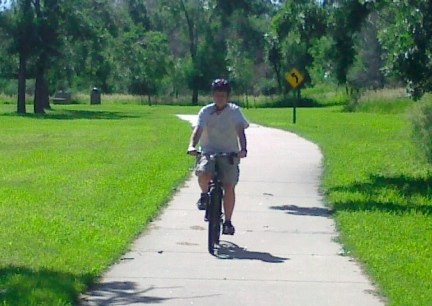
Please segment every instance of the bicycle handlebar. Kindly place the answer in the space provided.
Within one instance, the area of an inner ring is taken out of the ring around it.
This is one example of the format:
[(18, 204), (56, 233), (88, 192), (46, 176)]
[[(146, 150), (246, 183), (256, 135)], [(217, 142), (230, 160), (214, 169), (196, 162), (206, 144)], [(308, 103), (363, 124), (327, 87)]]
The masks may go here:
[[(203, 155), (207, 155), (211, 158), (215, 158), (232, 157), (238, 157), (238, 153), (236, 152), (224, 153), (222, 152), (210, 154), (199, 152), (201, 151), (196, 151), (196, 155), (199, 156)], [(193, 155), (188, 152), (186, 153), (191, 155)]]

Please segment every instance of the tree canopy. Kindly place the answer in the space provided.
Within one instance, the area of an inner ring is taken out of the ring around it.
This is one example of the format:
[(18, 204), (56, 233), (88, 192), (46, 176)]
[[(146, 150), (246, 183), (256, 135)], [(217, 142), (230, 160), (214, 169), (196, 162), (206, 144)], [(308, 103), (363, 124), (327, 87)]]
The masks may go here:
[(260, 0), (236, 1), (218, 0), (17, 0), (0, 0), (0, 93), (11, 80), (17, 80), (17, 112), (25, 113), (25, 93), (29, 90), (28, 79), (34, 83), (34, 111), (39, 114), (49, 107), (48, 97), (58, 90), (88, 91), (95, 86), (105, 93), (122, 93), (147, 95), (150, 103), (152, 95), (177, 96), (191, 94), (191, 103), (197, 104), (199, 92), (208, 92), (210, 81), (218, 76), (232, 79), (237, 94), (257, 94), (282, 93), (289, 88), (283, 76), (294, 67), (305, 75), (308, 87), (323, 81), (358, 87), (375, 88), (397, 82), (407, 86), (415, 99), (432, 90), (432, 43), (432, 5), (429, 0), (378, 1), (353, 0), (301, 1), (288, 0), (282, 1)]

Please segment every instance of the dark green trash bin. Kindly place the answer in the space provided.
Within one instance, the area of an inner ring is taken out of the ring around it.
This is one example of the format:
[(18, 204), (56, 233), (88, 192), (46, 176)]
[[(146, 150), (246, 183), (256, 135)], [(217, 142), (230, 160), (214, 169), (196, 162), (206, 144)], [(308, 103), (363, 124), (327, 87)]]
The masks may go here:
[(95, 104), (101, 104), (101, 95), (98, 89), (98, 88), (95, 87), (91, 92), (90, 99), (90, 104), (94, 105)]

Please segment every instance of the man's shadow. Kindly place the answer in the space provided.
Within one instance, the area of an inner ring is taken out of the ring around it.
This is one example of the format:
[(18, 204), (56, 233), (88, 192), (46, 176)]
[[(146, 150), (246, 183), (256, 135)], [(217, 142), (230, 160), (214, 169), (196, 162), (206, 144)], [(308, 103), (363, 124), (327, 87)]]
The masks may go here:
[(263, 252), (248, 251), (247, 249), (240, 247), (232, 242), (224, 241), (220, 241), (219, 248), (215, 250), (215, 256), (220, 259), (229, 259), (252, 260), (259, 260), (263, 262), (272, 263), (283, 263), (290, 258), (278, 257), (273, 255), (269, 253)]

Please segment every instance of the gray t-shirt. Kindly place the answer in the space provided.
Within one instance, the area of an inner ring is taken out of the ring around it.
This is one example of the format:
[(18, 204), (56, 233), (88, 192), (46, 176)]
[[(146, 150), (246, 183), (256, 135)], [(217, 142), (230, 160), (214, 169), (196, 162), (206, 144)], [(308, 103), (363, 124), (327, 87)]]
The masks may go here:
[(202, 153), (223, 153), (238, 152), (239, 148), (238, 137), (236, 127), (240, 124), (246, 129), (249, 125), (249, 124), (241, 112), (239, 107), (232, 103), (228, 103), (226, 107), (220, 112), (216, 112), (215, 104), (211, 103), (201, 109), (198, 115), (197, 121), (194, 125), (202, 128), (203, 130), (200, 140), (200, 145)]

